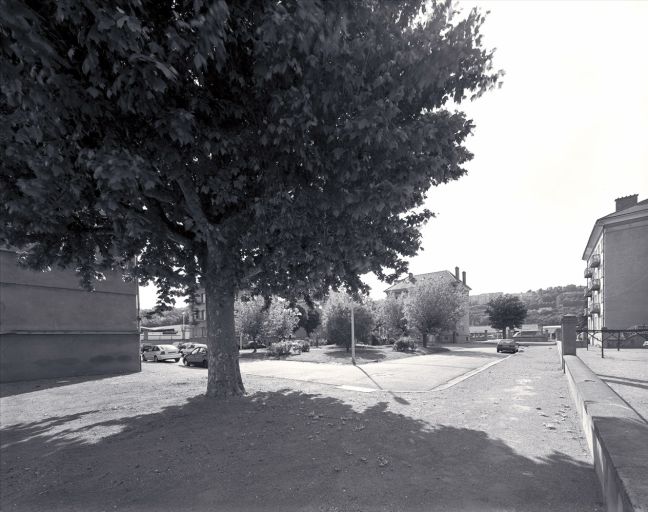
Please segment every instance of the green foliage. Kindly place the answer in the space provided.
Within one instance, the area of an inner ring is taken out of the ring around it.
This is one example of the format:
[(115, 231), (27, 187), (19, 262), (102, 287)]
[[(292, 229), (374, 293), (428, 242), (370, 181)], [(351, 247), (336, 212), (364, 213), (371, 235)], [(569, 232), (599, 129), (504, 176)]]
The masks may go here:
[(242, 333), (244, 337), (256, 342), (262, 334), (267, 313), (265, 300), (261, 297), (253, 297), (246, 300), (242, 299), (235, 302), (235, 324), (237, 332)]
[(517, 297), (512, 295), (506, 294), (495, 298), (488, 302), (486, 311), (489, 317), (490, 324), (493, 328), (504, 330), (508, 328), (521, 327), (527, 315), (527, 306)]
[(354, 309), (354, 325), (356, 342), (361, 343), (369, 343), (374, 322), (370, 308), (362, 304), (354, 302), (348, 295), (341, 293), (331, 293), (324, 306), (322, 315), (325, 335), (329, 343), (333, 343), (340, 346), (350, 347), (351, 341), (351, 309), (352, 305)]
[(184, 315), (184, 321), (188, 324), (191, 320), (189, 307), (182, 308), (175, 308), (156, 313), (154, 309), (144, 309), (140, 311), (141, 321), (141, 325), (145, 327), (155, 327), (167, 325), (177, 325), (182, 324)]
[(267, 351), (267, 355), (271, 357), (280, 357), (289, 355), (291, 353), (292, 343), (285, 341), (280, 341), (278, 342), (271, 343), (268, 347)]
[(434, 334), (447, 330), (454, 330), (457, 322), (465, 312), (468, 299), (467, 294), (456, 280), (448, 281), (442, 278), (432, 277), (431, 278), (421, 279), (409, 289), (404, 305), (405, 314), (408, 326), (417, 331), (421, 336), (425, 346), (427, 342), (427, 335)]
[(416, 351), (416, 344), (413, 340), (408, 337), (402, 337), (394, 342), (393, 347), (393, 351), (407, 352)]
[(378, 303), (376, 310), (377, 324), (381, 327), (381, 331), (387, 340), (392, 341), (404, 335), (407, 331), (407, 322), (404, 309), (404, 302), (402, 298), (397, 298), (390, 296)]
[(294, 332), (299, 320), (299, 312), (294, 308), (290, 307), (288, 303), (279, 299), (274, 299), (268, 309), (263, 322), (263, 334), (267, 339), (274, 340), (282, 340), (288, 338)]
[(298, 340), (297, 343), (299, 343), (300, 347), (302, 352), (309, 352), (310, 350), (310, 343), (306, 340)]
[(199, 279), (206, 290), (210, 315), (223, 323), (207, 329), (210, 348), (230, 362), (209, 383), (230, 382), (230, 389), (208, 388), (208, 394), (242, 394), (243, 388), (230, 337), (234, 335), (232, 297), (241, 289), (289, 297), (330, 287), (366, 290), (359, 276), (371, 270), (383, 279), (393, 279), (407, 269), (406, 260), (420, 249), (420, 226), (432, 213), (419, 210), (428, 188), (460, 178), (472, 154), (463, 146), (474, 125), (455, 105), (492, 87), (501, 76), (491, 68), (492, 53), (483, 48), (480, 33), (483, 17), (476, 9), (462, 16), (445, 1), (423, 9), (424, 0), (391, 2), (180, 1), (103, 2), (88, 4), (79, 0), (0, 1), (0, 243), (24, 249), (24, 264), (41, 269), (56, 265), (78, 269), (86, 288), (107, 268), (119, 268), (131, 278), (155, 282), (160, 290), (158, 308), (170, 307), (176, 296), (193, 293)]
[(314, 307), (303, 307), (297, 304), (296, 308), (299, 313), (299, 321), (295, 329), (296, 332), (300, 327), (304, 329), (309, 338), (321, 324), (321, 315), (319, 310)]

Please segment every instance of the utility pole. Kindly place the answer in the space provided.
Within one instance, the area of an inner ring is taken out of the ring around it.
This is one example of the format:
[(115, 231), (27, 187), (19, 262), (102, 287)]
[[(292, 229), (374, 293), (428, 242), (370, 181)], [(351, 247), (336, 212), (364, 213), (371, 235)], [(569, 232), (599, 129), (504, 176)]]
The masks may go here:
[(355, 341), (354, 320), (354, 304), (355, 303), (351, 302), (351, 335), (352, 357), (352, 364), (356, 366), (355, 349)]

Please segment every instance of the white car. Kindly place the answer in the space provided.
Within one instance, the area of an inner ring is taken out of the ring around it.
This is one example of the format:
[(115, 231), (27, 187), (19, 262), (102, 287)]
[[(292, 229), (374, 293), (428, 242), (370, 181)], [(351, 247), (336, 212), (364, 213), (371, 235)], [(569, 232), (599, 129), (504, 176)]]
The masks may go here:
[(178, 362), (182, 356), (175, 345), (156, 345), (150, 348), (144, 348), (142, 355), (142, 360), (147, 361), (151, 360), (155, 362), (167, 360), (171, 359)]

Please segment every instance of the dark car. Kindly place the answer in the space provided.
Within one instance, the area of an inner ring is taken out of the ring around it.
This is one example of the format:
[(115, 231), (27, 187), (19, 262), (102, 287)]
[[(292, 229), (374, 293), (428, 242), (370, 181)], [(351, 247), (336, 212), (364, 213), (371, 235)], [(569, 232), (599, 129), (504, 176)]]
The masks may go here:
[(518, 347), (516, 342), (512, 339), (503, 339), (498, 342), (496, 349), (497, 352), (507, 352), (514, 353), (518, 352)]
[(208, 368), (208, 354), (206, 346), (201, 346), (195, 348), (189, 353), (183, 355), (182, 361), (185, 366), (198, 365)]

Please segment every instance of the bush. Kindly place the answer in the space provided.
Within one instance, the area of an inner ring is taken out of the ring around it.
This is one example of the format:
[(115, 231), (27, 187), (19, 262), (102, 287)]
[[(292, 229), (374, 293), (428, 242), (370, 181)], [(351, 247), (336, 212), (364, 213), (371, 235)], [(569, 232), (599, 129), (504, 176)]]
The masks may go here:
[(304, 340), (297, 340), (296, 343), (298, 343), (300, 347), (302, 352), (309, 352), (310, 350), (310, 344), (308, 341)]
[(403, 352), (412, 351), (416, 351), (416, 343), (408, 337), (402, 337), (395, 341), (393, 345), (393, 350)]
[(292, 343), (283, 341), (279, 342), (271, 343), (268, 348), (267, 352), (269, 356), (275, 357), (279, 357), (289, 355), (291, 351)]

